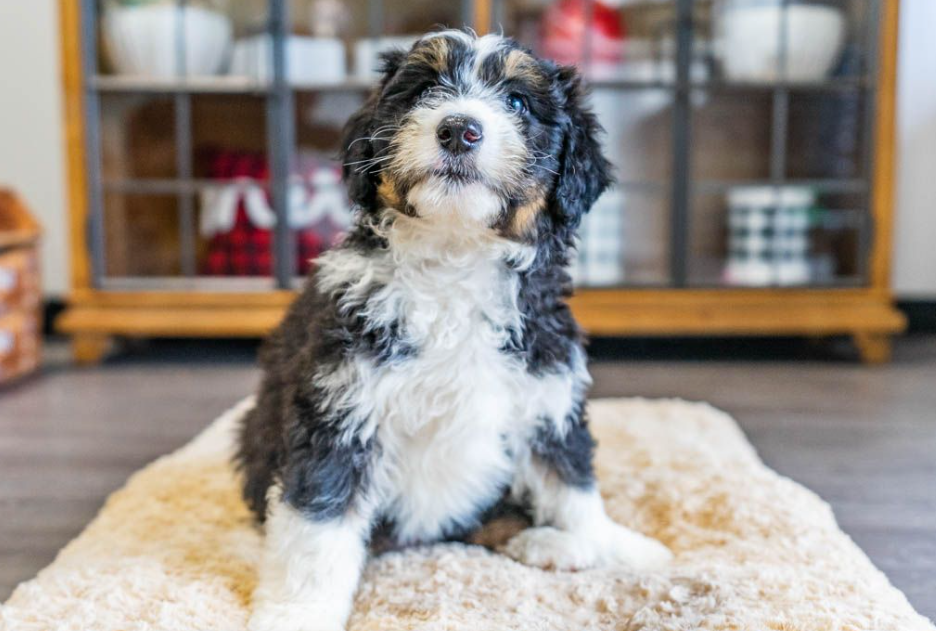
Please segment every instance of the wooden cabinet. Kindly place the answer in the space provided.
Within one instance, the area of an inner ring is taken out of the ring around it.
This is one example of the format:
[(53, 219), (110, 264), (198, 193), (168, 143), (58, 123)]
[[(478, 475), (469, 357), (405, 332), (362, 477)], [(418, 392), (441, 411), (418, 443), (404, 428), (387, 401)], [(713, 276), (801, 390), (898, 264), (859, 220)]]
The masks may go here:
[[(293, 296), (310, 258), (333, 242), (346, 211), (332, 160), (344, 118), (361, 103), (370, 85), (376, 50), (402, 44), (438, 24), (469, 25), (482, 34), (497, 25), (539, 53), (578, 65), (591, 85), (593, 104), (607, 132), (606, 149), (616, 165), (618, 186), (601, 199), (583, 226), (573, 308), (584, 327), (593, 335), (852, 335), (866, 361), (886, 361), (890, 337), (905, 326), (890, 294), (895, 76), (898, 0), (803, 1), (687, 0), (496, 0), (413, 2), (394, 0), (220, 0), (149, 5), (171, 13), (189, 37), (162, 37), (175, 65), (131, 68), (118, 16), (95, 0), (60, 0), (69, 161), (73, 291), (58, 328), (73, 336), (76, 359), (95, 362), (117, 336), (258, 336), (275, 326)], [(159, 39), (155, 13), (147, 36)]]

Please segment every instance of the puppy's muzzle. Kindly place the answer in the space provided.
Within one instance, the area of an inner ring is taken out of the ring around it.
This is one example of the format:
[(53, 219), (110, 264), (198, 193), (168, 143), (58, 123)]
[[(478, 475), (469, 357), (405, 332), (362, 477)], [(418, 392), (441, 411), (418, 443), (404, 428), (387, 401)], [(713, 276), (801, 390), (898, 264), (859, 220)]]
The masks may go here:
[(480, 123), (475, 119), (461, 115), (451, 115), (444, 118), (437, 127), (436, 134), (440, 146), (446, 151), (454, 155), (470, 152), (478, 147), (483, 140), (483, 129)]

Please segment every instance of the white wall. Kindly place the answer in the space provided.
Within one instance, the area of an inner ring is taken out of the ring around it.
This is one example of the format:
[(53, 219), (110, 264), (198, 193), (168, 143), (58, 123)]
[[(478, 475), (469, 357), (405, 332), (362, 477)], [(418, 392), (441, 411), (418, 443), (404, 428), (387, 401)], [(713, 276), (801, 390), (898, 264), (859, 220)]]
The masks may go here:
[(63, 128), (60, 77), (57, 0), (0, 0), (0, 185), (10, 185), (23, 196), (44, 226), (43, 263), (46, 294), (61, 295), (67, 290), (69, 282), (65, 198)]
[[(60, 83), (58, 48), (57, 0), (0, 0), (0, 183), (12, 185), (23, 194), (47, 229), (43, 248), (46, 288), (48, 295), (62, 295), (69, 287)], [(936, 298), (936, 161), (936, 36), (936, 0), (902, 0), (899, 94), (899, 131), (898, 212), (895, 249), (894, 283), (898, 296)]]
[(898, 91), (898, 142), (897, 217), (893, 282), (897, 295), (909, 298), (936, 298), (936, 66), (936, 0), (902, 0), (901, 9)]

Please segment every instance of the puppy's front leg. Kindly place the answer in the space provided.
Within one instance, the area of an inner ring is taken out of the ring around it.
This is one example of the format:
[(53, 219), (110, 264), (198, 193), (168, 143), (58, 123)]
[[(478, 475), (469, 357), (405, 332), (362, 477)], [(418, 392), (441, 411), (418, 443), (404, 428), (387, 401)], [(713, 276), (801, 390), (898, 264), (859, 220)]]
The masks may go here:
[(535, 526), (516, 535), (507, 543), (503, 551), (513, 558), (528, 565), (561, 570), (577, 570), (600, 566), (623, 565), (637, 569), (649, 569), (666, 564), (672, 557), (671, 552), (658, 541), (615, 523), (607, 516), (596, 483), (592, 467), (593, 440), (580, 416), (560, 435), (551, 424), (542, 428), (531, 445), (530, 456), (520, 469), (514, 488), (515, 496), (525, 498), (531, 505)]
[(253, 597), (253, 614), (249, 623), (249, 631), (339, 631), (343, 629), (351, 610), (353, 598), (367, 553), (366, 544), (370, 521), (351, 512), (338, 519), (318, 521), (308, 518), (284, 501), (278, 499), (271, 507), (267, 521), (265, 547), (259, 570), (258, 584)]

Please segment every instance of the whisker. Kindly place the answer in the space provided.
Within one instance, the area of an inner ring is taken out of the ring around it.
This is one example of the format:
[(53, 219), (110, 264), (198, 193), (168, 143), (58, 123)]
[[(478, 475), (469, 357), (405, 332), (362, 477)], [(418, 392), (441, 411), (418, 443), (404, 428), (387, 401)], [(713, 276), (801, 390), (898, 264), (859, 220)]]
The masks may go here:
[(348, 144), (348, 148), (352, 147), (355, 144), (362, 141), (368, 140), (372, 141), (377, 140), (387, 140), (391, 138), (392, 134), (388, 136), (381, 136), (376, 133), (371, 136), (366, 137), (362, 137), (355, 140)]
[(379, 160), (383, 160), (388, 159), (393, 156), (383, 156), (379, 157), (374, 157), (362, 160), (355, 161), (349, 162), (344, 163), (344, 166), (350, 166)]
[(344, 166), (350, 167), (356, 165), (360, 165), (356, 168), (356, 172), (361, 172), (371, 167), (382, 163), (392, 158), (392, 156), (386, 156), (381, 158), (355, 162), (347, 163)]

